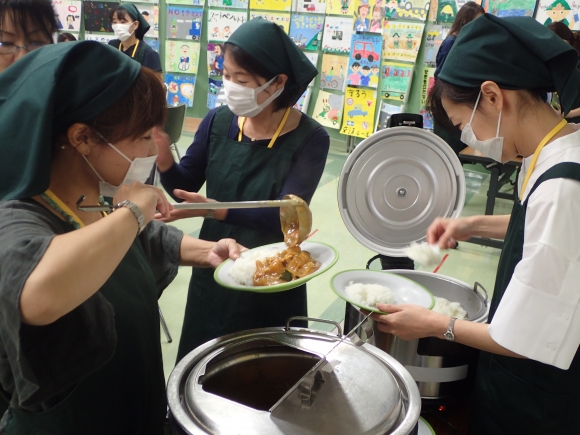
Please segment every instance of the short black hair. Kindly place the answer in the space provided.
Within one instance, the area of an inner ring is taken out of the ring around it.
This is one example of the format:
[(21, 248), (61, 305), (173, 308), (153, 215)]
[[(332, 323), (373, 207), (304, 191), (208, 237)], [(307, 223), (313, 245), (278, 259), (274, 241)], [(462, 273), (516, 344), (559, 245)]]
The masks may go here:
[(362, 66), (357, 62), (354, 62), (351, 66), (352, 67), (358, 67)]
[(52, 43), (52, 35), (58, 31), (58, 26), (55, 12), (50, 0), (0, 0), (0, 29), (4, 28), (4, 24), (7, 14), (11, 14), (15, 27), (20, 29), (26, 34), (36, 29), (40, 30), (43, 35)]
[[(223, 46), (223, 52), (231, 55), (235, 63), (253, 76), (262, 78), (269, 81), (278, 75), (272, 73), (260, 63), (258, 62), (244, 50), (236, 45), (226, 42)], [(275, 112), (287, 108), (292, 107), (304, 92), (309, 84), (300, 86), (296, 84), (290, 72), (287, 72), (288, 78), (283, 91), (273, 102), (273, 107)]]
[(370, 70), (370, 67), (367, 65), (366, 65), (361, 68), (364, 70)]
[(72, 41), (76, 41), (77, 39), (75, 36), (70, 33), (60, 33), (57, 38), (57, 43)]

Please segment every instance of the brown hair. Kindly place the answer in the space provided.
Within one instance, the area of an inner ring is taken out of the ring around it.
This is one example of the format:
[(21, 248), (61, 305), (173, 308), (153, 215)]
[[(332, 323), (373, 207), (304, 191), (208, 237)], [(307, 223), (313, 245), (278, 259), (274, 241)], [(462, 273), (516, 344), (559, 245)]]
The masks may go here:
[(449, 32), (450, 35), (458, 35), (463, 26), (474, 20), (478, 16), (485, 13), (485, 11), (482, 6), (473, 1), (468, 1), (460, 8), (453, 23)]
[(547, 27), (562, 39), (567, 42), (575, 49), (580, 53), (580, 38), (577, 33), (572, 31), (570, 28), (561, 22), (554, 22), (547, 26)]

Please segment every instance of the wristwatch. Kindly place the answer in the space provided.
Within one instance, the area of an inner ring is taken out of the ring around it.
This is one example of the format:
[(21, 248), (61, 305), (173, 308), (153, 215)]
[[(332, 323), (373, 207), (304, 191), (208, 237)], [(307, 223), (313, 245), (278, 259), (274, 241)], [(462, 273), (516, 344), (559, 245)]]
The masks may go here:
[(137, 235), (139, 235), (145, 228), (145, 223), (144, 218), (141, 211), (137, 205), (132, 202), (128, 200), (125, 200), (116, 205), (115, 210), (124, 207), (132, 211), (136, 218), (138, 223), (139, 228)]
[(455, 341), (454, 328), (455, 321), (458, 320), (454, 317), (452, 317), (449, 322), (447, 330), (444, 334), (445, 339), (449, 341)]

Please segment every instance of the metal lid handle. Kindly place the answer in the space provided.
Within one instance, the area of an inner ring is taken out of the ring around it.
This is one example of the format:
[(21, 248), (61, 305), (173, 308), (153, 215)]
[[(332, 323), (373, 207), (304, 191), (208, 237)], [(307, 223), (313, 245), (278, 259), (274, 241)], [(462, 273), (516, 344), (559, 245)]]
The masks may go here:
[(337, 328), (339, 337), (342, 337), (342, 329), (339, 323), (338, 323), (334, 321), (324, 319), (307, 317), (303, 316), (295, 316), (288, 319), (286, 325), (285, 329), (288, 330), (290, 327), (290, 323), (295, 320), (310, 321), (326, 323), (334, 325)]
[(488, 292), (486, 290), (480, 283), (476, 281), (474, 284), (473, 292), (478, 293), (477, 289), (480, 288), (484, 291), (483, 292), (485, 296), (484, 303), (486, 307), (487, 307), (489, 300)]

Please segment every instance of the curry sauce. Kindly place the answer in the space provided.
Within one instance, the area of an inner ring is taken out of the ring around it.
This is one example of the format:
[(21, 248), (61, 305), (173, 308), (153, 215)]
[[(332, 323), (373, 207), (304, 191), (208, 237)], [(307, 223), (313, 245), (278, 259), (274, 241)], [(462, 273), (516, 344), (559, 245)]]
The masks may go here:
[(309, 252), (301, 250), (300, 246), (293, 246), (277, 254), (262, 261), (256, 260), (256, 271), (253, 276), (254, 286), (267, 286), (289, 282), (306, 276), (311, 274), (320, 268), (321, 263), (313, 259)]

